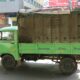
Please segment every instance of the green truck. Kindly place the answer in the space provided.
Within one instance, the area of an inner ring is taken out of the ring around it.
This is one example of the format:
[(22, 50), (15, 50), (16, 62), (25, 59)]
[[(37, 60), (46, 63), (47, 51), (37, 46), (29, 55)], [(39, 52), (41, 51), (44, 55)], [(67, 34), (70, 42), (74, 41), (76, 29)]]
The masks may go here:
[[(31, 12), (29, 13), (18, 13), (18, 26), (6, 27), (0, 28), (0, 50), (1, 62), (3, 67), (8, 70), (12, 70), (13, 69), (17, 66), (18, 62), (24, 62), (24, 60), (35, 60), (35, 61), (39, 59), (52, 59), (50, 60), (57, 62), (55, 63), (59, 63), (59, 67), (61, 72), (65, 74), (70, 74), (74, 73), (77, 69), (77, 61), (80, 60), (80, 39), (79, 34), (80, 30), (79, 20), (80, 14), (73, 14), (73, 12), (69, 14), (49, 14), (48, 12), (48, 14), (41, 12)], [(75, 20), (79, 19), (78, 20), (78, 21)], [(76, 36), (78, 37), (75, 37)]]

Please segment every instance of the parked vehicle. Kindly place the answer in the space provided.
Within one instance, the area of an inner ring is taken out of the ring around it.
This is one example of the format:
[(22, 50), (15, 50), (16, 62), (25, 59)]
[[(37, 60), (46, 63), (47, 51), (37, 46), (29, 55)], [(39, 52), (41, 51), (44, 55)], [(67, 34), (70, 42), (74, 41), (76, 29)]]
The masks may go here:
[[(72, 12), (69, 14), (49, 14), (48, 12), (48, 14), (41, 12), (31, 12), (29, 13), (18, 13), (18, 26), (16, 26), (0, 28), (0, 32), (1, 36), (0, 41), (0, 55), (2, 59), (1, 62), (4, 68), (10, 70), (10, 69), (14, 69), (18, 63), (19, 62), (23, 62), (25, 60), (35, 60), (35, 61), (39, 59), (47, 59), (45, 58), (51, 59), (59, 63), (59, 67), (62, 73), (66, 74), (70, 74), (76, 71), (77, 69), (77, 60), (80, 60), (80, 15), (79, 13), (75, 14)], [(9, 33), (8, 36), (4, 37), (3, 34), (3, 33), (7, 32)]]

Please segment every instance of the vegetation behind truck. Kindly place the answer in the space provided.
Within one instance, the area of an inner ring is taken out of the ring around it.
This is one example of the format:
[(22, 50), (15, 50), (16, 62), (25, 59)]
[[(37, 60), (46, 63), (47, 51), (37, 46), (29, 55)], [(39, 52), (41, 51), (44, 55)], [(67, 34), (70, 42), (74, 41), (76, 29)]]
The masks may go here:
[[(30, 13), (19, 13), (18, 16), (18, 28), (16, 27), (8, 27), (2, 28), (0, 29), (1, 33), (0, 47), (0, 51), (2, 59), (1, 61), (4, 68), (5, 67), (7, 69), (11, 69), (15, 68), (19, 61), (23, 62), (25, 60), (35, 60), (35, 61), (39, 59), (47, 59), (45, 58), (51, 59), (59, 63), (59, 67), (62, 73), (66, 74), (70, 74), (76, 71), (77, 69), (77, 60), (79, 60), (80, 58), (80, 25), (79, 20), (80, 22), (80, 14), (74, 14), (74, 12), (72, 12), (69, 14), (50, 14), (39, 12), (32, 12)], [(9, 32), (12, 34), (8, 36), (10, 38), (4, 38), (3, 33), (4, 32)]]

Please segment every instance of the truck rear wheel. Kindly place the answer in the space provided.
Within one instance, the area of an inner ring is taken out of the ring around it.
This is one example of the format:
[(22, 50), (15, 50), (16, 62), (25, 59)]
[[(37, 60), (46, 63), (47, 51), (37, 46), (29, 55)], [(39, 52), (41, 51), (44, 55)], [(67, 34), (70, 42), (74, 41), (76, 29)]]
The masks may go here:
[(11, 70), (15, 68), (16, 66), (16, 62), (13, 56), (9, 55), (4, 55), (2, 58), (1, 62), (3, 67), (7, 70)]
[(74, 73), (77, 69), (77, 64), (76, 60), (73, 60), (75, 59), (64, 57), (66, 58), (63, 58), (60, 62), (59, 66), (60, 70), (63, 74), (70, 74)]

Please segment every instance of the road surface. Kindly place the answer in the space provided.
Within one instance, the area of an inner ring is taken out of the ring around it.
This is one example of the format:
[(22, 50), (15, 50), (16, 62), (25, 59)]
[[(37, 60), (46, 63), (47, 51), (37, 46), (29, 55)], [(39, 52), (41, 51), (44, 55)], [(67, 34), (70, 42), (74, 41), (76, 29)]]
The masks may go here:
[(80, 68), (79, 70), (80, 66), (78, 63), (78, 69), (74, 74), (66, 76), (61, 74), (58, 68), (58, 64), (53, 65), (55, 64), (51, 63), (48, 63), (50, 62), (43, 64), (45, 63), (38, 63), (32, 62), (34, 63), (30, 62), (26, 62), (28, 63), (22, 63), (24, 64), (20, 66), (13, 71), (9, 72), (11, 71), (6, 71), (0, 64), (0, 80), (80, 80)]

